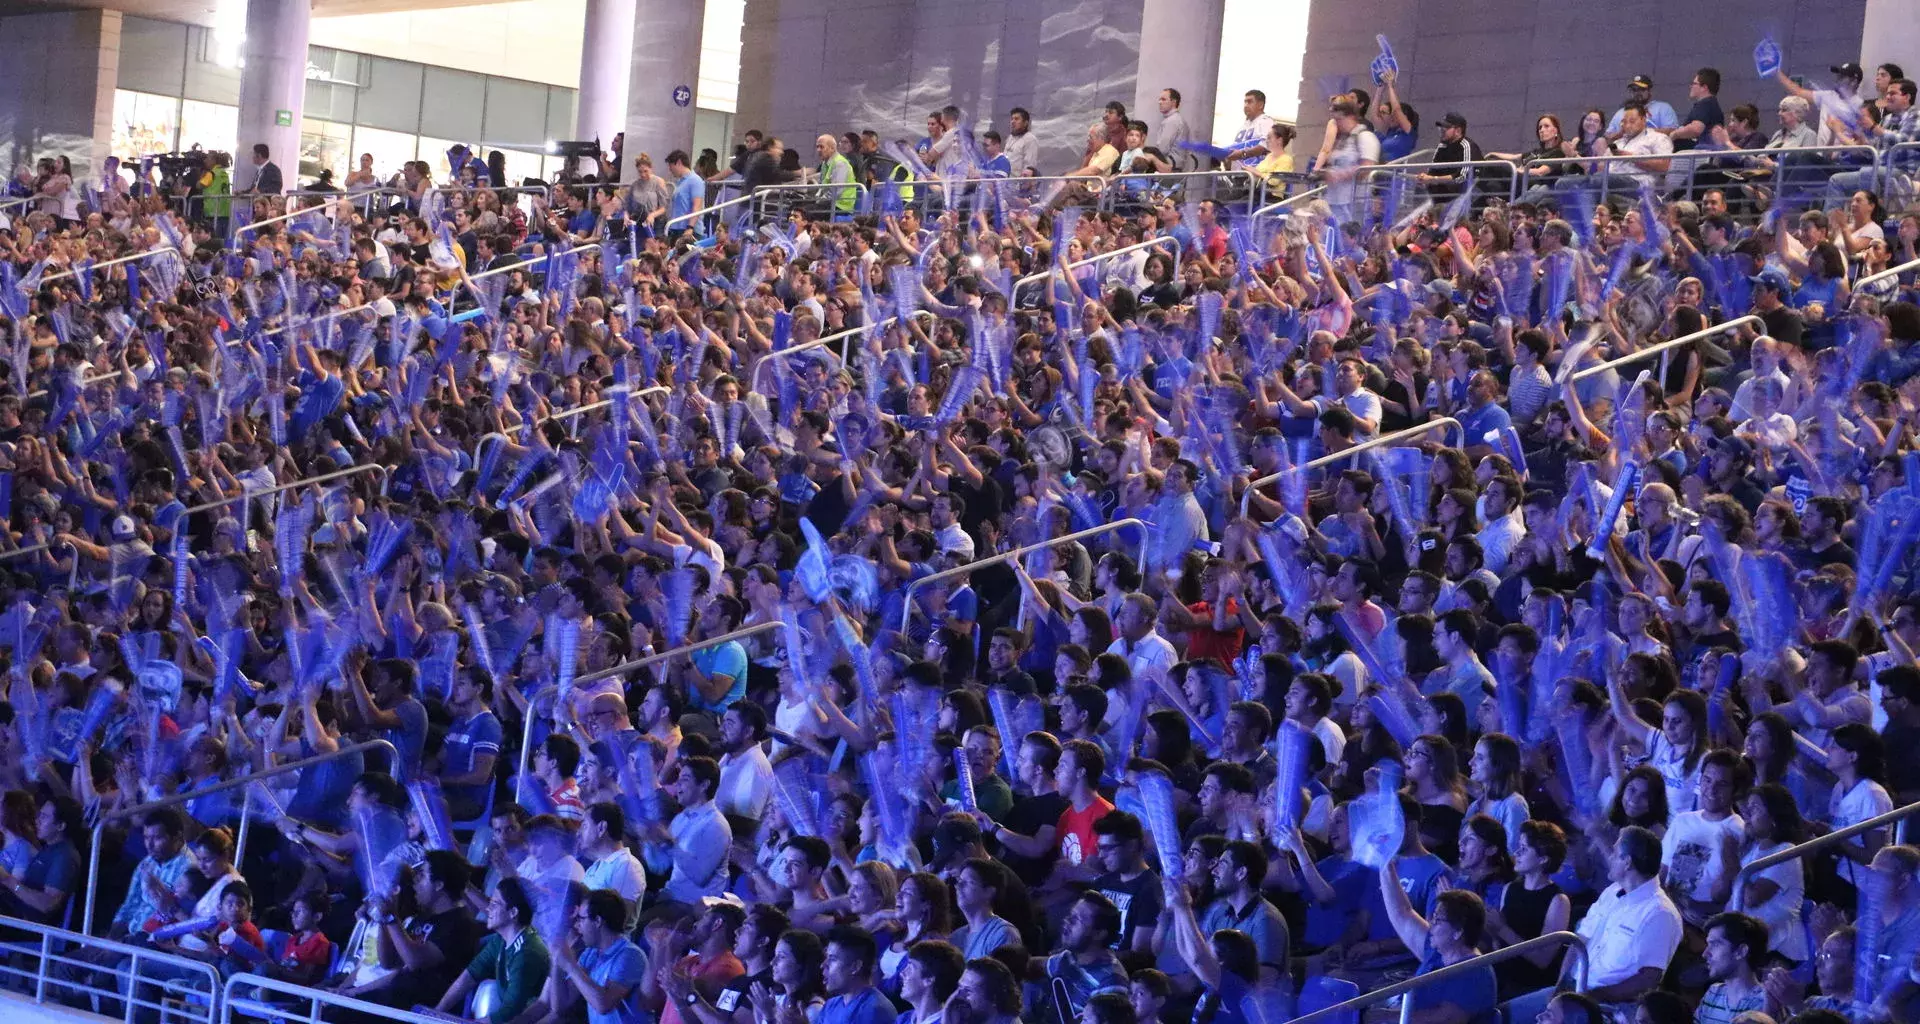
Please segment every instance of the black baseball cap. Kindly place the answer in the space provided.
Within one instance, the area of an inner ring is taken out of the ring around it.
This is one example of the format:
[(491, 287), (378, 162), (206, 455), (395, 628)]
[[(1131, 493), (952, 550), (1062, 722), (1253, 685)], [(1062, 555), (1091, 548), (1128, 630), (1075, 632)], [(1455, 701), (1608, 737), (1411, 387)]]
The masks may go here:
[(1843, 78), (1849, 78), (1857, 82), (1864, 80), (1864, 72), (1859, 64), (1852, 62), (1845, 62), (1829, 67), (1832, 73)]
[(1644, 74), (1637, 74), (1630, 79), (1628, 84), (1630, 88), (1641, 89), (1651, 89), (1653, 85), (1652, 79), (1648, 76)]
[(1449, 111), (1435, 125), (1439, 127), (1456, 127), (1464, 129), (1468, 127), (1468, 123), (1464, 116), (1456, 112)]

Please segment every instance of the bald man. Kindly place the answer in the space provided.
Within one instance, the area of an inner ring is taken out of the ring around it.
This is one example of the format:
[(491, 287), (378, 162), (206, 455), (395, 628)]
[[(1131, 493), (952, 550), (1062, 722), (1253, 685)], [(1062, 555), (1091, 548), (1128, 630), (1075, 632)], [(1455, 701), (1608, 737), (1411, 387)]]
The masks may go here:
[[(816, 153), (820, 163), (817, 169), (818, 180), (823, 184), (851, 185), (857, 180), (852, 164), (840, 151), (834, 136), (822, 133), (816, 140)], [(858, 191), (852, 187), (828, 191), (824, 197), (833, 212), (851, 214), (855, 208)]]

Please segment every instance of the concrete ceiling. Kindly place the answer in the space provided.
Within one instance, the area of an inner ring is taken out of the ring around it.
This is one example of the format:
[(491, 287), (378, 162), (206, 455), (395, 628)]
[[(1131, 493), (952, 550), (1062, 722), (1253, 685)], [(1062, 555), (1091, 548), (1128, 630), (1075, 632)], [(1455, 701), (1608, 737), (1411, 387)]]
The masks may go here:
[[(206, 26), (212, 26), (217, 0), (0, 0), (0, 16), (50, 11), (90, 8), (115, 10), (140, 17)], [(392, 11), (467, 6), (473, 5), (476, 0), (314, 0), (313, 9), (317, 16), (359, 15)]]

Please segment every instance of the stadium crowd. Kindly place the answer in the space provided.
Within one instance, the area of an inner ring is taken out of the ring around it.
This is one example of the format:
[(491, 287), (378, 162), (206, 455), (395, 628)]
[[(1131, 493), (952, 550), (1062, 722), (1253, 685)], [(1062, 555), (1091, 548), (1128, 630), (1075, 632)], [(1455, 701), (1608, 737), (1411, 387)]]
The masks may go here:
[[(1784, 80), (1773, 149), (1872, 144), (1888, 156), (1866, 168), (1745, 152), (1770, 144), (1750, 104), (1722, 115), (1712, 68), (1694, 76), (1684, 118), (1636, 77), (1619, 113), (1587, 112), (1571, 134), (1550, 114), (1506, 181), (1444, 166), (1396, 172), (1422, 127), (1393, 87), (1335, 95), (1318, 153), (1294, 166), (1294, 134), (1248, 92), (1245, 128), (1224, 147), (1202, 145), (1169, 90), (1152, 125), (1110, 103), (1064, 182), (1000, 182), (1042, 171), (1024, 110), (1003, 137), (936, 111), (919, 146), (822, 134), (812, 170), (756, 132), (733, 161), (620, 154), (526, 202), (498, 193), (499, 169), (458, 148), (449, 192), (417, 163), (378, 201), (301, 200), (280, 220), (281, 172), (261, 146), (231, 192), (223, 157), (167, 188), (116, 170), (89, 186), (45, 160), (0, 236), (0, 640), (10, 680), (0, 715), (0, 913), (387, 1005), (492, 1021), (609, 1024), (1265, 1024), (1556, 932), (1578, 932), (1584, 956), (1550, 942), (1409, 992), (1415, 1022), (1803, 1022), (1920, 1020), (1920, 850), (1879, 827), (1801, 857), (1780, 851), (1920, 800), (1919, 315), (1909, 271), (1920, 228), (1899, 146), (1920, 137), (1911, 80), (1843, 65), (1831, 90)], [(720, 180), (819, 185), (748, 213), (699, 214)], [(81, 1001), (117, 951), (57, 967), (53, 995)], [(1445, 115), (1432, 164), (1480, 160), (1464, 117)], [(1323, 188), (1253, 219), (1247, 182)], [(1149, 179), (1220, 160), (1251, 177)]]

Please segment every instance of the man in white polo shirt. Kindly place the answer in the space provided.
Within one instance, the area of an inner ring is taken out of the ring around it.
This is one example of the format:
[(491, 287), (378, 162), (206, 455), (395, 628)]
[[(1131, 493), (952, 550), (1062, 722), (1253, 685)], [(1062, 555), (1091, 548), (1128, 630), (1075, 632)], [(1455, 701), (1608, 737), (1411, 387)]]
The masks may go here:
[[(1575, 929), (1588, 946), (1588, 987), (1585, 994), (1611, 1011), (1624, 1011), (1631, 1020), (1633, 1000), (1659, 986), (1684, 934), (1683, 916), (1662, 888), (1659, 876), (1662, 853), (1661, 839), (1645, 828), (1630, 825), (1622, 830), (1610, 853), (1610, 878), (1616, 883), (1604, 891)], [(1506, 1019), (1517, 1021), (1532, 1020), (1545, 1009), (1557, 990), (1552, 986), (1510, 999)]]

